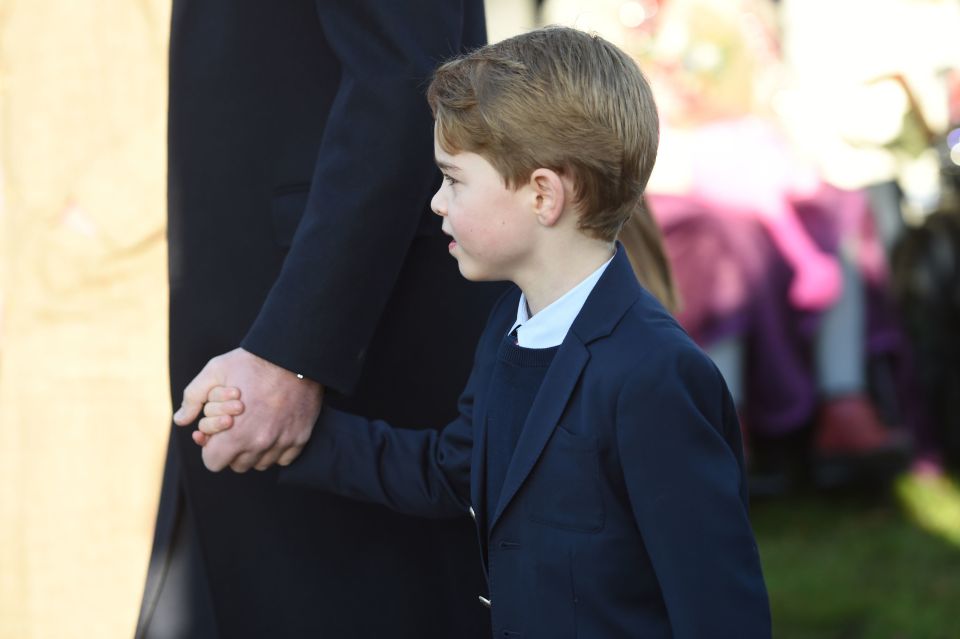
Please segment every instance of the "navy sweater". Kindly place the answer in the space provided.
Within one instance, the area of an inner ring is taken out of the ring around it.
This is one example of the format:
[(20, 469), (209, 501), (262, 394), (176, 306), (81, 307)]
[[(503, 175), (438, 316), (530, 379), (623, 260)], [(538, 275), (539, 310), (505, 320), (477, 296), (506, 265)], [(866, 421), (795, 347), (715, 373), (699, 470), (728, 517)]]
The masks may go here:
[[(517, 345), (513, 336), (507, 335), (501, 343), (489, 387), (490, 396), (498, 398), (492, 405), (488, 416), (487, 461), (487, 485), (488, 503), (497, 504), (507, 470), (523, 426), (547, 370), (559, 347), (540, 349), (525, 348)], [(490, 508), (488, 512), (491, 517), (495, 509)]]

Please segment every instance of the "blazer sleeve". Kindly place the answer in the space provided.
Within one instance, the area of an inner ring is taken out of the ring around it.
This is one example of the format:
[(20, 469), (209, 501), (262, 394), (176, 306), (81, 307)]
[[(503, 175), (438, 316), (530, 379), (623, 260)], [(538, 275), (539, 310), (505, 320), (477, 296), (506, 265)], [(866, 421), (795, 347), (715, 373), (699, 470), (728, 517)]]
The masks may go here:
[(427, 517), (451, 517), (466, 514), (470, 505), (470, 469), (473, 443), (472, 420), (475, 390), (478, 375), (476, 367), (460, 399), (458, 418), (439, 431), (430, 428), (419, 430), (396, 428), (382, 421), (324, 408), (306, 448), (294, 463), (280, 471), (280, 482), (323, 490), (345, 497), (383, 505), (401, 513)]
[(307, 205), (279, 275), (241, 346), (276, 364), (347, 393), (358, 381), (367, 349), (403, 265), (438, 178), (433, 160), (432, 119), (425, 98), (425, 87), (436, 65), (461, 49), (465, 5), (476, 1), (414, 0), (400, 4), (375, 0), (316, 0), (316, 10), (324, 37), (341, 66), (337, 91), (320, 144)]
[(618, 403), (617, 422), (618, 446), (627, 490), (636, 522), (656, 574), (676, 639), (706, 637), (738, 639), (765, 639), (771, 636), (770, 612), (758, 551), (749, 520), (738, 423), (729, 395), (718, 371), (703, 353), (691, 345), (680, 347), (654, 365), (641, 367), (623, 387)]

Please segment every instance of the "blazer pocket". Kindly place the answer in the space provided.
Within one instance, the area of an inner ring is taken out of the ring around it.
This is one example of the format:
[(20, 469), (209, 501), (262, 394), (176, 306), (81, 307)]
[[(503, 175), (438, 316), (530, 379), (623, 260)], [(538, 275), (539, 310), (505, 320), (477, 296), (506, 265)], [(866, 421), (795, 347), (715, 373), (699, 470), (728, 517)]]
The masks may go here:
[(307, 204), (310, 183), (280, 187), (275, 190), (271, 202), (271, 214), (275, 241), (281, 248), (289, 248), (291, 244)]
[(551, 437), (529, 479), (528, 506), (529, 517), (534, 521), (557, 528), (581, 532), (598, 532), (604, 525), (604, 511), (600, 486), (600, 469), (597, 443), (594, 437), (574, 434), (558, 426)]

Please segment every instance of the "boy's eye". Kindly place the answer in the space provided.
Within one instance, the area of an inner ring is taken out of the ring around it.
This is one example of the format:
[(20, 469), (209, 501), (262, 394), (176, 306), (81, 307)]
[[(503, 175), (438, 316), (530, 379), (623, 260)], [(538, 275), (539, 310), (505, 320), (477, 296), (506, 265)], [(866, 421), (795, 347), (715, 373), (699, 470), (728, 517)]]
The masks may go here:
[(457, 183), (457, 181), (449, 175), (445, 174), (443, 174), (443, 178), (446, 183), (452, 186), (453, 185)]

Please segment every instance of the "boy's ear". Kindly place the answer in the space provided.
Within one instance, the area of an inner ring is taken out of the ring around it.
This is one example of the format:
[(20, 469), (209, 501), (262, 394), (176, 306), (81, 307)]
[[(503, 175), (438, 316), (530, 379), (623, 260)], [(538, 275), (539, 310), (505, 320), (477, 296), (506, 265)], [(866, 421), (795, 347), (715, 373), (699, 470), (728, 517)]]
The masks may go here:
[(552, 227), (558, 222), (566, 205), (566, 194), (561, 176), (555, 171), (544, 168), (538, 168), (531, 173), (530, 184), (535, 195), (534, 208), (538, 220), (543, 226)]

